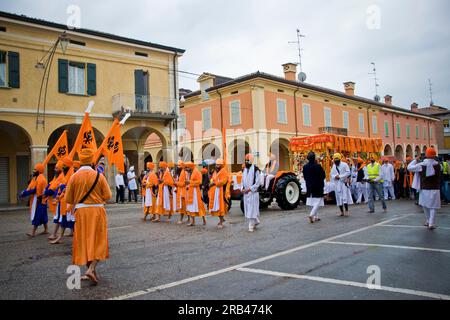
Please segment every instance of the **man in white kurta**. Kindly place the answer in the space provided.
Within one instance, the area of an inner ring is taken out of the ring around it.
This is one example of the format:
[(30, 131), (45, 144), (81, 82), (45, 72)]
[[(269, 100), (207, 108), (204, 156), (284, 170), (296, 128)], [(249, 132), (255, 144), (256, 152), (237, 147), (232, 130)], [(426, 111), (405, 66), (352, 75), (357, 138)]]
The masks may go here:
[(422, 206), (426, 219), (425, 226), (432, 230), (436, 228), (435, 221), (436, 210), (441, 208), (440, 189), (440, 164), (435, 160), (436, 152), (433, 148), (428, 148), (426, 151), (426, 159), (421, 163), (418, 155), (408, 166), (408, 170), (420, 175), (420, 182), (419, 205)]
[[(348, 204), (353, 204), (349, 182), (349, 177), (351, 177), (350, 167), (345, 163), (341, 161), (342, 155), (336, 152), (333, 156), (334, 163), (330, 174), (331, 180), (335, 185), (335, 191), (336, 203), (340, 210), (340, 216), (349, 216), (348, 208)], [(343, 212), (345, 207), (345, 213)]]
[(260, 185), (260, 176), (261, 172), (253, 164), (253, 155), (247, 154), (245, 157), (245, 167), (243, 171), (242, 181), (241, 186), (241, 190), (243, 194), (244, 210), (245, 216), (249, 223), (249, 227), (248, 231), (253, 232), (255, 228), (260, 222), (259, 218), (260, 214), (259, 209), (259, 196), (258, 189)]
[(388, 200), (389, 196), (390, 196), (392, 200), (395, 200), (395, 195), (393, 183), (395, 179), (394, 168), (392, 164), (388, 162), (388, 158), (384, 158), (383, 160), (383, 164), (381, 167), (382, 174), (383, 178), (383, 182), (384, 200)]

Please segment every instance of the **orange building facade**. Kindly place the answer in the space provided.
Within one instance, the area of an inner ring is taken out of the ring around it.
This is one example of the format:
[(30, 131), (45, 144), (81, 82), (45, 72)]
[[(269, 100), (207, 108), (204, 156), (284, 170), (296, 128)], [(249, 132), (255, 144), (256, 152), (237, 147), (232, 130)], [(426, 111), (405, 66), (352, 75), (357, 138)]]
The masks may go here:
[[(291, 158), (288, 146), (291, 137), (313, 135), (328, 132), (357, 137), (382, 138), (384, 147), (383, 154), (395, 157), (399, 160), (404, 160), (407, 155), (413, 155), (414, 151), (421, 152), (428, 146), (438, 147), (434, 135), (437, 119), (401, 108), (392, 106), (392, 97), (386, 95), (384, 104), (355, 95), (355, 83), (345, 82), (343, 92), (295, 81), (296, 64), (284, 64), (284, 78), (259, 72), (232, 79), (206, 73), (199, 77), (200, 90), (186, 94), (181, 100), (179, 124), (180, 156), (197, 160), (222, 157), (226, 148), (227, 161), (233, 171), (240, 169), (245, 153), (250, 152), (256, 155), (258, 167), (267, 164), (269, 152), (274, 152), (280, 160), (280, 169), (290, 169)], [(222, 141), (222, 131), (226, 131), (226, 141)], [(417, 125), (420, 134), (416, 136)]]

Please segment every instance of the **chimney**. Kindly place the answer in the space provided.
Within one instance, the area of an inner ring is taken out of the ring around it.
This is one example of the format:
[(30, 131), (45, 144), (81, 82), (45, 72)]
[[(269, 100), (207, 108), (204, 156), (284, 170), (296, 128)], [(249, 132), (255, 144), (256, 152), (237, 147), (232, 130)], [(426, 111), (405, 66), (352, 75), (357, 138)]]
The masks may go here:
[(296, 81), (297, 65), (298, 64), (292, 63), (287, 63), (282, 65), (283, 67), (285, 78), (286, 80), (295, 81)]
[(354, 96), (355, 94), (355, 83), (353, 82), (345, 82), (344, 84), (345, 94), (350, 96)]
[(387, 94), (384, 98), (385, 100), (385, 104), (391, 106), (392, 106), (392, 96), (388, 95)]
[(418, 104), (414, 102), (414, 103), (411, 104), (411, 111), (414, 112), (418, 112)]

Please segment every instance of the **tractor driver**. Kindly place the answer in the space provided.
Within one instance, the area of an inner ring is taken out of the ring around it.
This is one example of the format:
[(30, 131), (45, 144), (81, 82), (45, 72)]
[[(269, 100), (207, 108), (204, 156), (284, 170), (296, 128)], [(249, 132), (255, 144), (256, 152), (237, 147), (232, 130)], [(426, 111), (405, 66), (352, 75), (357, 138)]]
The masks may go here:
[(271, 153), (270, 154), (270, 159), (265, 168), (265, 178), (264, 176), (265, 182), (265, 190), (269, 189), (270, 182), (274, 179), (279, 169), (279, 164), (277, 159), (276, 158), (275, 154)]

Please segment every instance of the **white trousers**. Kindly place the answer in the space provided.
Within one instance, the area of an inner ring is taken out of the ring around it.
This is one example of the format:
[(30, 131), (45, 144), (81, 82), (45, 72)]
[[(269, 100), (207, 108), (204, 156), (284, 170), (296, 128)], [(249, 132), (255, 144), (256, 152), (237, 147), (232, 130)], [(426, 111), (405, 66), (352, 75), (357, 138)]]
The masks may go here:
[(425, 214), (427, 223), (430, 225), (428, 226), (433, 226), (435, 225), (435, 221), (436, 209), (432, 209), (424, 207), (423, 206), (423, 210)]
[(357, 199), (356, 203), (358, 204), (362, 202), (362, 199), (364, 195), (364, 200), (366, 204), (368, 201), (368, 191), (366, 186), (367, 185), (360, 182), (358, 182), (357, 185)]
[(318, 202), (314, 204), (312, 208), (309, 216), (314, 218), (318, 218), (318, 211), (320, 204), (320, 202)]
[(397, 199), (395, 197), (394, 187), (391, 185), (389, 186), (385, 186), (383, 187), (384, 191), (384, 196), (385, 200), (388, 200), (388, 196), (390, 195), (392, 199), (393, 200)]
[(265, 186), (266, 191), (269, 187), (271, 180), (273, 180), (275, 176), (276, 175), (269, 174), (266, 176), (265, 185)]

